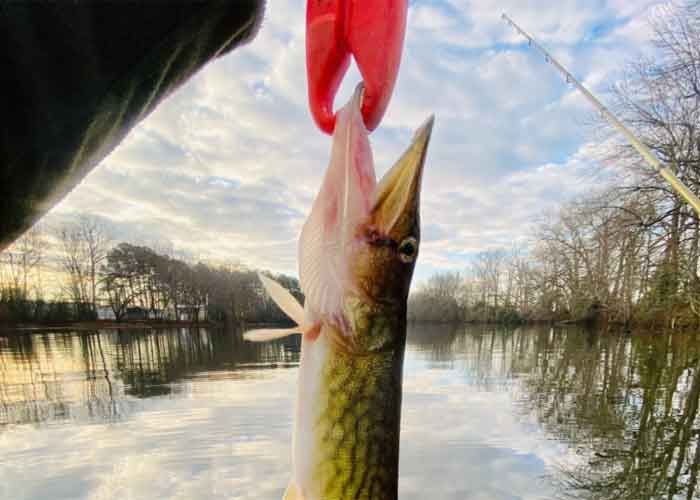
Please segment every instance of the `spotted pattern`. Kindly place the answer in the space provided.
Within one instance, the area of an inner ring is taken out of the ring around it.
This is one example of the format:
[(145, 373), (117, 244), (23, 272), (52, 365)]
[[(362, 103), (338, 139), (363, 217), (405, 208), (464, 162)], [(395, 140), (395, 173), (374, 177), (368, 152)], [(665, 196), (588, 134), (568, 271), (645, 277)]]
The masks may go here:
[(323, 403), (317, 426), (319, 461), (316, 468), (321, 496), (324, 500), (360, 499), (365, 500), (390, 500), (397, 497), (402, 366), (405, 338), (405, 321), (388, 320), (393, 317), (356, 303), (348, 307), (350, 321), (354, 331), (354, 351), (349, 352), (345, 349), (332, 348), (324, 369), (323, 379), (326, 383), (322, 397)]

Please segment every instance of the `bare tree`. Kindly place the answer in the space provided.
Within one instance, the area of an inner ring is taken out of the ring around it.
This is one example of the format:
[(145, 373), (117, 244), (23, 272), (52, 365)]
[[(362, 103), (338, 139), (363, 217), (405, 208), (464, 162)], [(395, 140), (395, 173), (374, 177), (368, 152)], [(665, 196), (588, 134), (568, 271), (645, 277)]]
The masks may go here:
[[(611, 107), (645, 144), (687, 185), (696, 192), (700, 192), (700, 96), (698, 92), (700, 77), (700, 3), (672, 1), (659, 7), (652, 23), (654, 34), (652, 42), (657, 50), (653, 55), (630, 64), (622, 80), (613, 87)], [(632, 169), (616, 193), (617, 207), (639, 216), (637, 222), (643, 230), (625, 243), (626, 263), (619, 263), (614, 292), (619, 292), (625, 279), (628, 296), (625, 307), (629, 307), (632, 297), (629, 292), (634, 273), (641, 270), (640, 293), (646, 297), (645, 308), (656, 310), (659, 315), (669, 317), (672, 324), (682, 310), (696, 302), (699, 290), (698, 261), (700, 245), (700, 219), (655, 173), (648, 170), (630, 146), (618, 144), (602, 152), (609, 161), (625, 164)], [(636, 270), (633, 255), (642, 260)], [(647, 252), (636, 249), (640, 244)]]
[(89, 298), (92, 305), (93, 311), (97, 311), (98, 293), (99, 268), (105, 260), (111, 245), (111, 238), (103, 224), (99, 223), (97, 219), (89, 217), (80, 217), (80, 232), (85, 248), (85, 252), (87, 259), (87, 276), (89, 284)]
[(40, 293), (40, 269), (44, 256), (47, 244), (46, 236), (42, 228), (38, 226), (34, 226), (17, 240), (13, 245), (0, 254), (1, 263), (3, 264), (9, 285), (22, 300), (28, 300), (30, 295), (30, 285), (34, 279), (35, 297)]
[(58, 234), (62, 251), (60, 259), (62, 269), (66, 274), (68, 279), (66, 290), (74, 302), (80, 304), (89, 304), (93, 312), (97, 310), (99, 290), (99, 270), (109, 251), (111, 239), (106, 229), (96, 218), (87, 216), (80, 216), (75, 223), (62, 227)]

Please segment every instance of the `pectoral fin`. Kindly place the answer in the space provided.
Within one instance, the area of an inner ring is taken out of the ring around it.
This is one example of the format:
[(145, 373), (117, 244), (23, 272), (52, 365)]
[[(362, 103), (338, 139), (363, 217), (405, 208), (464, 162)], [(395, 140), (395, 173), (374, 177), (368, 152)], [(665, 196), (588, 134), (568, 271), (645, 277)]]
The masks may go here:
[(294, 334), (298, 334), (302, 333), (299, 328), (290, 328), (288, 329), (256, 329), (245, 332), (243, 336), (244, 339), (252, 342), (262, 342), (269, 341), (285, 337)]
[(304, 320), (304, 313), (303, 308), (292, 294), (278, 283), (272, 279), (258, 273), (258, 276), (268, 294), (286, 315), (298, 325), (302, 324)]
[(243, 339), (254, 342), (261, 342), (273, 340), (285, 337), (294, 334), (305, 334), (311, 341), (317, 337), (320, 330), (320, 323), (308, 324), (304, 321), (304, 312), (303, 308), (292, 294), (278, 283), (270, 278), (259, 273), (259, 278), (268, 294), (273, 300), (285, 313), (291, 319), (296, 323), (295, 327), (283, 329), (257, 329), (244, 332)]

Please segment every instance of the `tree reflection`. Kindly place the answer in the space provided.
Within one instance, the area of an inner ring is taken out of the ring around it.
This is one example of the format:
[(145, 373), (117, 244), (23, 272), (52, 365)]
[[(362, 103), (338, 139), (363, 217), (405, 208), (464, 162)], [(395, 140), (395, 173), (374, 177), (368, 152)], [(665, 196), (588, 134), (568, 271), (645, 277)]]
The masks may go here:
[(520, 368), (531, 375), (523, 379), (522, 401), (527, 409), (534, 410), (547, 431), (588, 458), (584, 464), (562, 470), (561, 488), (565, 496), (577, 498), (613, 499), (692, 498), (697, 492), (698, 467), (700, 459), (698, 405), (700, 394), (700, 368), (697, 339), (693, 336), (676, 334), (630, 336), (593, 333), (575, 330), (551, 330), (538, 333), (532, 366)]
[(594, 499), (689, 499), (698, 496), (698, 480), (700, 464), (700, 418), (698, 414), (698, 402), (700, 398), (700, 340), (697, 336), (676, 333), (627, 335), (572, 328), (507, 328), (490, 326), (440, 327), (415, 325), (409, 333), (409, 348), (416, 350), (435, 367), (444, 366), (465, 371), (471, 383), (487, 391), (503, 389), (513, 390), (517, 404), (524, 414), (534, 414), (546, 432), (557, 440), (570, 446), (576, 465), (561, 465), (555, 481), (562, 497)]
[(0, 425), (31, 423), (70, 419), (96, 421), (118, 421), (133, 411), (139, 399), (168, 396), (183, 389), (182, 380), (199, 376), (213, 377), (218, 372), (227, 377), (260, 377), (259, 369), (292, 366), (297, 362), (300, 348), (298, 339), (292, 338), (265, 344), (253, 344), (243, 341), (239, 332), (234, 331), (180, 328), (164, 330), (105, 330), (97, 332), (46, 333), (10, 336), (0, 347)]

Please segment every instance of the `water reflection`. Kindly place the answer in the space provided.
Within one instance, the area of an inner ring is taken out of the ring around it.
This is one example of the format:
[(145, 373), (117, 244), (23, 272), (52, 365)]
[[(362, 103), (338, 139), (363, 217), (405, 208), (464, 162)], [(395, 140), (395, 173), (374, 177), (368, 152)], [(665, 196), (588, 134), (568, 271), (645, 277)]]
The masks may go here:
[(413, 346), (425, 351), (425, 356), (439, 366), (458, 370), (468, 376), (471, 384), (489, 392), (510, 390), (522, 416), (535, 415), (538, 423), (550, 437), (569, 446), (575, 457), (562, 456), (551, 479), (562, 497), (574, 498), (617, 499), (693, 498), (698, 496), (698, 476), (700, 465), (700, 419), (697, 414), (700, 391), (700, 343), (695, 335), (673, 333), (668, 335), (654, 334), (622, 335), (574, 329), (539, 329), (467, 328), (465, 332), (446, 327), (437, 335), (433, 327), (423, 326), (412, 331)]
[(291, 338), (279, 343), (255, 344), (244, 342), (239, 333), (216, 330), (182, 328), (166, 330), (105, 330), (97, 332), (55, 332), (6, 336), (0, 347), (0, 425), (34, 423), (66, 419), (108, 421), (123, 418), (140, 405), (126, 396), (138, 398), (165, 396), (184, 389), (174, 382), (203, 373), (212, 378), (218, 370), (232, 377), (261, 376), (260, 369), (295, 366), (300, 348), (298, 339)]
[(534, 336), (536, 344), (531, 356), (522, 351), (517, 357), (528, 360), (518, 366), (530, 375), (523, 380), (523, 406), (534, 410), (548, 434), (579, 449), (586, 458), (578, 466), (563, 470), (561, 488), (573, 496), (599, 499), (692, 498), (696, 495), (700, 461), (698, 405), (700, 382), (699, 346), (696, 336), (675, 334), (633, 336), (584, 334), (574, 331), (546, 331)]
[[(402, 499), (425, 498), (428, 491), (436, 498), (540, 498), (563, 497), (601, 499), (696, 498), (700, 460), (698, 402), (700, 395), (700, 339), (694, 335), (619, 335), (574, 329), (453, 327), (421, 325), (411, 327), (406, 359), (400, 490)], [(153, 496), (207, 498), (279, 498), (287, 480), (290, 422), (296, 370), (300, 346), (296, 338), (261, 345), (243, 342), (238, 332), (198, 329), (45, 333), (0, 337), (0, 447), (12, 466), (0, 473), (0, 498), (41, 498), (47, 484), (25, 482), (16, 472), (33, 467), (61, 478), (67, 494), (55, 498), (93, 498), (99, 488), (104, 498)], [(55, 456), (68, 453), (70, 446), (90, 454), (94, 445), (111, 453), (58, 468)], [(144, 455), (151, 448), (159, 450), (150, 470), (134, 470), (124, 457)], [(147, 479), (157, 471), (167, 471), (177, 479), (178, 489), (168, 482), (155, 484)], [(77, 442), (65, 445), (60, 437), (70, 434)]]

